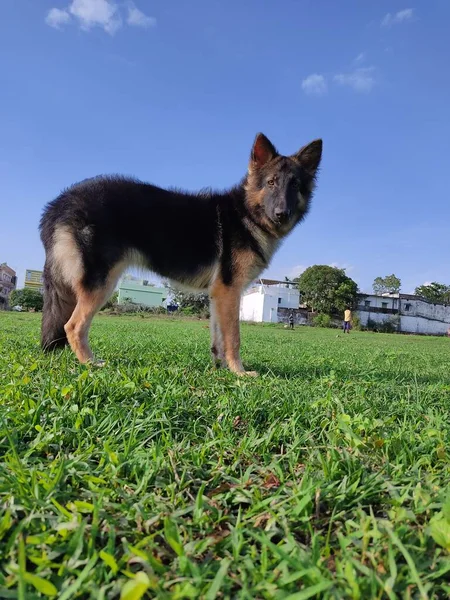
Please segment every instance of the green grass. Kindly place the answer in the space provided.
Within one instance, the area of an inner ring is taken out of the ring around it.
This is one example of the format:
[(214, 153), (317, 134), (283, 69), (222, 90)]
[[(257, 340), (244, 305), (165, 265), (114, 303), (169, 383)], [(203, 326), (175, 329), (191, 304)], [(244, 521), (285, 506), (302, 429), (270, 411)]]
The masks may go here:
[(243, 357), (246, 367), (260, 371), (260, 378), (244, 379), (210, 368), (208, 323), (172, 319), (99, 317), (95, 320), (91, 338), (96, 353), (108, 361), (104, 370), (81, 367), (69, 351), (43, 357), (38, 347), (39, 315), (1, 313), (0, 328), (0, 598), (28, 599), (47, 597), (96, 599), (181, 598), (305, 599), (448, 598), (450, 594), (450, 339), (351, 332), (346, 338), (336, 331), (298, 328), (293, 332), (272, 326), (242, 326)]

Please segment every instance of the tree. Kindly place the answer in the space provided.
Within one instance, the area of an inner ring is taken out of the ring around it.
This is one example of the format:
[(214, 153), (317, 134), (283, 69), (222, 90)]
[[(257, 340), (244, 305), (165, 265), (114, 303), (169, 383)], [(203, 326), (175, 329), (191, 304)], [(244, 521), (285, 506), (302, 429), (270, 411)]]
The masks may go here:
[(41, 311), (43, 307), (43, 296), (39, 291), (27, 288), (23, 288), (25, 289), (13, 290), (9, 297), (9, 302), (10, 306), (14, 306), (19, 305), (23, 308), (28, 310), (33, 309), (37, 311)]
[(393, 274), (389, 275), (384, 277), (385, 278), (379, 277), (375, 278), (373, 285), (373, 290), (376, 295), (380, 295), (384, 293), (389, 293), (394, 294), (399, 293), (401, 286), (401, 280)]
[(345, 270), (325, 265), (315, 265), (308, 268), (302, 273), (298, 279), (298, 287), (302, 296), (302, 301), (315, 311), (331, 315), (332, 314), (340, 313), (348, 307), (354, 308), (357, 304), (358, 288), (356, 282), (346, 275)]
[(166, 283), (165, 286), (169, 291), (173, 303), (177, 304), (182, 309), (186, 309), (194, 314), (199, 314), (209, 312), (209, 295), (206, 293), (198, 293), (188, 292), (172, 287)]
[(432, 303), (436, 303), (445, 304), (450, 303), (450, 286), (441, 283), (435, 282), (416, 287), (415, 294), (420, 296)]
[(117, 306), (118, 302), (118, 291), (115, 291), (103, 307), (102, 310), (111, 309), (115, 308)]

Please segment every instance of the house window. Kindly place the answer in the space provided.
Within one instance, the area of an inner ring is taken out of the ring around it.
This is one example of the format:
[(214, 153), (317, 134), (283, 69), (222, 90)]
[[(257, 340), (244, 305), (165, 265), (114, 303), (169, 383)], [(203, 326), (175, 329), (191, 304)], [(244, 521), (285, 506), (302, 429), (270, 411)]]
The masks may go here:
[(388, 303), (386, 302), (382, 302), (382, 309), (387, 309), (388, 307)]
[(282, 300), (282, 299), (280, 296), (278, 299), (278, 304), (281, 304)]
[(405, 304), (405, 311), (410, 311), (411, 307), (411, 304)]
[(367, 299), (364, 303), (365, 307), (370, 307), (371, 302), (368, 300)]

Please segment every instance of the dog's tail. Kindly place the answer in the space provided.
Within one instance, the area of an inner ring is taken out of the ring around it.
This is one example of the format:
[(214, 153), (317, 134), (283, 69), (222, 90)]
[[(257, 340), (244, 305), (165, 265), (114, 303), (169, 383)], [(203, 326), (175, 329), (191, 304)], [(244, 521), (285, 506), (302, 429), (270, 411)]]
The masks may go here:
[(41, 330), (41, 346), (44, 351), (51, 351), (65, 346), (68, 342), (64, 326), (70, 318), (76, 304), (76, 298), (74, 293), (60, 278), (56, 276), (47, 259), (44, 269), (44, 297), (43, 312)]

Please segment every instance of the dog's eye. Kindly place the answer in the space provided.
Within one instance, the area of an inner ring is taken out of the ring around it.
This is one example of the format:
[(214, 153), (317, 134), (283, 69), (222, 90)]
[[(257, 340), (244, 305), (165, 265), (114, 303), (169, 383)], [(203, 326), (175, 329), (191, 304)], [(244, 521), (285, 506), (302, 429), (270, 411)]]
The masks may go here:
[(274, 179), (271, 179), (267, 181), (267, 184), (270, 186), (274, 186), (275, 182)]

